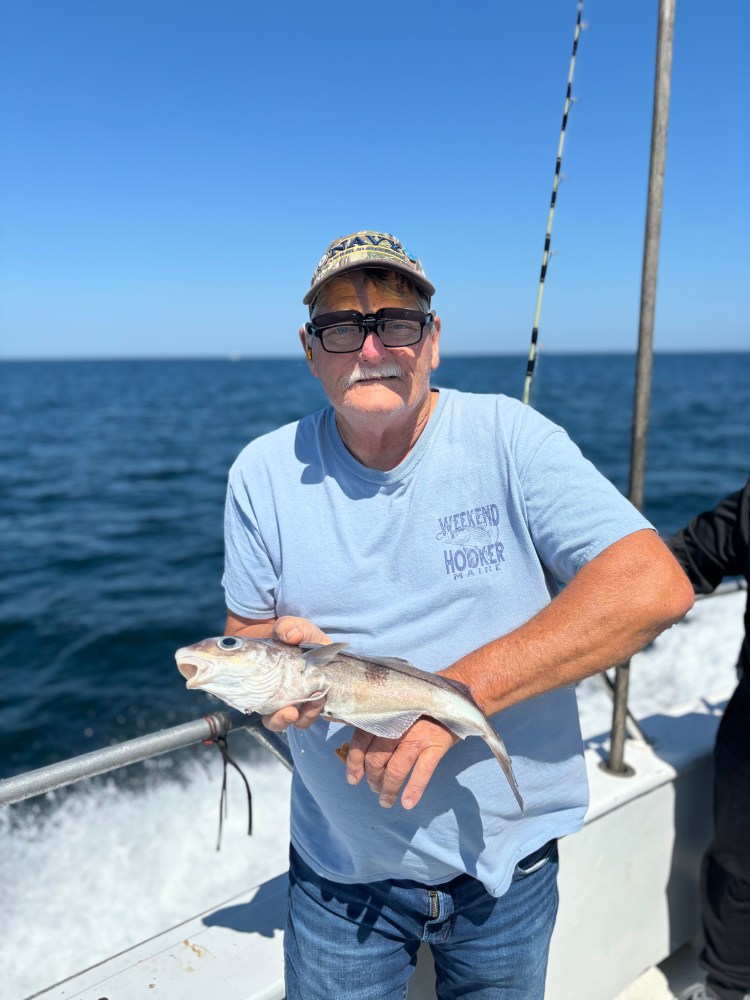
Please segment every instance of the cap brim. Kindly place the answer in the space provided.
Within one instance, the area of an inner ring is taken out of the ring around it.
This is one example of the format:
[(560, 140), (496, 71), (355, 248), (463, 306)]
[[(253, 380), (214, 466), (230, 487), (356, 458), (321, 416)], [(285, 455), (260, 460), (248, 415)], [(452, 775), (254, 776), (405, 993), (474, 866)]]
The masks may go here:
[(313, 284), (302, 300), (304, 305), (310, 305), (316, 297), (323, 286), (331, 280), (351, 271), (366, 268), (378, 268), (403, 274), (413, 284), (431, 298), (435, 293), (435, 287), (424, 277), (408, 267), (392, 261), (364, 260), (366, 261), (355, 261), (343, 265), (332, 273), (326, 275)]

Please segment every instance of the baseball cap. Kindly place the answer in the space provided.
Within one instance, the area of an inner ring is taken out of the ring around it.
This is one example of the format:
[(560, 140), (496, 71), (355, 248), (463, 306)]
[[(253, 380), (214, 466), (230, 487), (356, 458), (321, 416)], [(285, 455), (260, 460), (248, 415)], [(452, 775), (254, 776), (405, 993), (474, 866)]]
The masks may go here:
[(372, 231), (360, 231), (333, 241), (319, 261), (312, 277), (310, 288), (303, 300), (303, 304), (310, 305), (324, 284), (332, 278), (352, 270), (367, 267), (381, 267), (403, 274), (430, 297), (435, 293), (435, 288), (427, 279), (420, 261), (414, 255), (404, 248), (401, 242), (391, 234)]

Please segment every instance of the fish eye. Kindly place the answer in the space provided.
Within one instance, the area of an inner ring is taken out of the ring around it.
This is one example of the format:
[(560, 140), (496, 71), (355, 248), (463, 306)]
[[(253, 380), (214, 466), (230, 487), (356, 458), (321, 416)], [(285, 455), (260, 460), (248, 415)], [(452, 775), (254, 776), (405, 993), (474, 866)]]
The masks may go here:
[(243, 645), (243, 641), (236, 637), (230, 636), (228, 637), (223, 637), (219, 639), (217, 644), (220, 648), (229, 650), (232, 649), (237, 649)]

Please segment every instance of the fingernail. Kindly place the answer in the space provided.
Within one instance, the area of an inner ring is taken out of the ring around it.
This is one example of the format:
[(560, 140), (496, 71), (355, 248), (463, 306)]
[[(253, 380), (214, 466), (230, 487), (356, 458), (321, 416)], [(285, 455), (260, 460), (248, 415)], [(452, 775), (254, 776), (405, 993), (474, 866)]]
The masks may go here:
[(385, 798), (381, 796), (379, 803), (381, 807), (386, 808), (391, 808), (393, 804), (393, 799)]
[(351, 785), (354, 785), (358, 783), (358, 780), (354, 774), (347, 772), (346, 777), (347, 782)]
[(402, 804), (403, 808), (407, 810), (411, 809), (415, 805), (414, 801), (410, 798), (402, 798)]

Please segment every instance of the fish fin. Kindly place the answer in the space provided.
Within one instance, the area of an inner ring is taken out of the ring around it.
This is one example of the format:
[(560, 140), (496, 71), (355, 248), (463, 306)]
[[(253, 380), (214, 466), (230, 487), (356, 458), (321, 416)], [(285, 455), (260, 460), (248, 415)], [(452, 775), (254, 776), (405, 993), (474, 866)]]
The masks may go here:
[(386, 666), (392, 669), (398, 669), (402, 670), (406, 668), (416, 669), (410, 662), (402, 658), (392, 657), (359, 656), (355, 654), (347, 653), (354, 658), (359, 659), (365, 662), (369, 662)]
[(473, 704), (477, 704), (472, 693), (470, 688), (464, 683), (442, 675), (440, 675), (444, 681), (445, 681), (470, 700)]
[(403, 735), (410, 726), (421, 716), (421, 712), (407, 712), (385, 715), (355, 715), (347, 714), (347, 722), (373, 735), (394, 739), (398, 738)]
[(303, 657), (305, 664), (305, 669), (311, 666), (321, 669), (334, 659), (341, 651), (347, 647), (348, 643), (331, 643), (333, 644), (306, 645)]
[(500, 765), (505, 775), (518, 804), (522, 815), (524, 812), (524, 804), (512, 767), (512, 762), (502, 739), (496, 731), (490, 727), (494, 739), (484, 737), (493, 754)]

